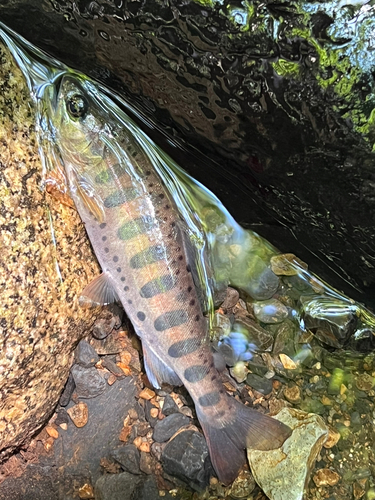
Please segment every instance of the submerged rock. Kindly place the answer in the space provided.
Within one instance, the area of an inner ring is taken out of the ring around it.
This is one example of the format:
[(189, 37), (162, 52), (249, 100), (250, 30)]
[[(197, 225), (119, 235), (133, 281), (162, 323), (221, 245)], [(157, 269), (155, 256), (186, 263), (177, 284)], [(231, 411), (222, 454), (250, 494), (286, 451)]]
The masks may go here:
[(0, 459), (19, 446), (42, 426), (55, 407), (68, 376), (73, 351), (77, 342), (88, 332), (99, 313), (98, 309), (81, 309), (77, 299), (83, 287), (100, 272), (78, 214), (72, 209), (62, 205), (41, 189), (42, 171), (34, 132), (35, 118), (25, 81), (8, 51), (0, 44), (0, 248), (0, 284), (1, 294), (0, 317), (0, 334), (2, 341), (0, 356)]
[(309, 482), (312, 469), (324, 443), (327, 438), (328, 430), (321, 417), (298, 410), (285, 407), (275, 418), (291, 427), (293, 431), (292, 435), (285, 442), (281, 448), (269, 451), (248, 450), (248, 458), (255, 480), (270, 500), (303, 500), (304, 492)]

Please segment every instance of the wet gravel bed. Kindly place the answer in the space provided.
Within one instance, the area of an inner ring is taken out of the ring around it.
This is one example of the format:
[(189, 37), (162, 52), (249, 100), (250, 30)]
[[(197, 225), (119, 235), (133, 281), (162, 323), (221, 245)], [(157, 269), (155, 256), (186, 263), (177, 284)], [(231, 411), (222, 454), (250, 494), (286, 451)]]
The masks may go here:
[[(255, 483), (249, 468), (245, 466), (237, 480), (229, 487), (223, 487), (215, 477), (204, 438), (190, 397), (186, 390), (165, 385), (161, 390), (153, 389), (143, 371), (140, 342), (129, 326), (116, 316), (95, 326), (93, 336), (80, 342), (75, 352), (74, 363), (55, 412), (43, 430), (23, 449), (0, 467), (0, 499), (29, 500), (71, 499), (126, 500), (171, 498), (212, 500), (224, 498), (262, 500), (267, 498)], [(374, 408), (375, 363), (373, 355), (349, 355), (342, 351), (324, 348), (318, 341), (310, 338), (311, 352), (303, 364), (295, 365), (287, 355), (275, 357), (274, 350), (261, 349), (247, 364), (237, 363), (223, 371), (221, 375), (227, 392), (237, 399), (263, 413), (277, 414), (283, 407), (291, 407), (320, 415), (330, 427), (330, 441), (320, 452), (306, 492), (306, 500), (375, 499)], [(240, 321), (255, 330), (261, 342), (268, 342), (268, 337), (253, 321), (252, 315), (238, 296), (229, 291), (226, 301), (218, 311), (221, 321)], [(278, 348), (287, 353), (288, 334), (282, 342), (278, 331)], [(230, 357), (230, 348), (225, 353)]]

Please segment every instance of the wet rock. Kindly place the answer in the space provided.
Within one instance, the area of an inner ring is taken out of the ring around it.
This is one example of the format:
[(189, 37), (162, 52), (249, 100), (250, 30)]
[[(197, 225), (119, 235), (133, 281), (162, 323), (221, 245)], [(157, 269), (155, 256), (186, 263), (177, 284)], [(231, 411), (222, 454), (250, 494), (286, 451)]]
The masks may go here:
[(158, 442), (164, 442), (171, 438), (180, 428), (190, 423), (190, 419), (184, 415), (180, 413), (176, 413), (170, 415), (162, 420), (160, 420), (155, 424), (153, 435), (153, 439)]
[(329, 449), (336, 445), (339, 440), (341, 436), (339, 432), (331, 426), (329, 426), (328, 428), (329, 434), (328, 432), (328, 436), (323, 446)]
[(228, 287), (226, 291), (226, 296), (224, 301), (221, 305), (221, 308), (226, 312), (232, 310), (237, 303), (239, 299), (239, 292), (235, 289)]
[(88, 407), (86, 403), (81, 402), (69, 408), (67, 411), (71, 419), (75, 426), (79, 428), (83, 427), (87, 424), (88, 420)]
[(113, 317), (108, 320), (109, 319), (102, 318), (96, 321), (92, 332), (93, 335), (96, 339), (101, 340), (105, 339), (112, 331), (116, 325), (118, 321), (118, 319), (114, 317)]
[(94, 348), (85, 340), (81, 340), (78, 345), (75, 351), (75, 363), (83, 367), (88, 368), (93, 366), (99, 361), (99, 357)]
[(272, 351), (276, 355), (282, 353), (293, 356), (295, 351), (294, 346), (295, 335), (296, 331), (296, 327), (291, 320), (285, 320), (279, 325), (271, 327), (276, 329), (274, 333), (275, 338)]
[(203, 488), (208, 484), (210, 468), (209, 458), (207, 445), (205, 439), (202, 434), (192, 430), (187, 430), (179, 433), (165, 446), (161, 458), (163, 467), (166, 473), (174, 477), (178, 478), (194, 487), (198, 487)]
[(255, 300), (265, 300), (271, 298), (276, 291), (279, 285), (279, 279), (271, 269), (266, 265), (262, 259), (255, 255), (251, 263), (251, 267), (247, 276), (246, 283), (244, 282), (240, 288), (244, 290)]
[(331, 469), (325, 468), (317, 471), (316, 472), (313, 477), (314, 482), (317, 487), (324, 486), (332, 486), (336, 485), (339, 481), (341, 476)]
[(229, 335), (232, 327), (231, 322), (229, 317), (221, 313), (217, 312), (214, 315), (212, 326), (210, 334), (213, 341), (217, 341), (224, 336)]
[(74, 365), (71, 370), (74, 380), (76, 386), (76, 390), (78, 397), (85, 398), (93, 398), (103, 393), (106, 388), (106, 383), (105, 381), (94, 367), (88, 368), (84, 368), (79, 365)]
[(179, 409), (177, 405), (173, 399), (170, 395), (166, 395), (168, 396), (165, 396), (164, 403), (162, 409), (162, 413), (166, 416), (168, 416), (175, 413), (179, 413)]
[(103, 357), (102, 360), (102, 366), (108, 370), (114, 375), (118, 378), (121, 378), (125, 376), (125, 375), (122, 369), (111, 359), (107, 357)]
[(279, 358), (283, 366), (286, 370), (294, 370), (298, 368), (298, 364), (291, 359), (290, 357), (285, 354), (281, 353), (280, 355), (279, 353)]
[(67, 424), (69, 421), (69, 416), (67, 412), (64, 408), (61, 408), (57, 410), (57, 415), (54, 421), (54, 422), (56, 425)]
[(271, 500), (302, 500), (306, 488), (316, 459), (319, 454), (328, 434), (328, 430), (321, 417), (298, 410), (285, 407), (275, 418), (294, 429), (292, 435), (288, 438), (280, 449), (268, 451), (248, 450), (248, 457), (252, 472), (257, 483)]
[(279, 323), (288, 317), (288, 308), (279, 301), (275, 299), (270, 299), (259, 302), (254, 302), (253, 307), (254, 315), (260, 322), (270, 324)]
[(246, 366), (245, 362), (241, 361), (240, 361), (236, 363), (234, 367), (230, 368), (230, 375), (239, 383), (241, 383), (245, 381), (249, 371), (247, 367)]
[(152, 456), (158, 461), (160, 461), (162, 453), (166, 445), (166, 443), (161, 443), (156, 442), (152, 443), (150, 451)]
[(270, 350), (273, 344), (274, 340), (273, 335), (271, 334), (248, 316), (242, 314), (235, 316), (235, 322), (233, 326), (233, 331), (242, 332), (246, 336), (248, 343), (252, 345), (252, 351), (254, 348), (264, 351)]
[(119, 474), (107, 474), (101, 477), (96, 481), (95, 488), (95, 500), (132, 500), (136, 490), (143, 480), (140, 476), (133, 475), (127, 472), (124, 472)]
[(291, 403), (295, 404), (301, 401), (301, 389), (296, 385), (290, 387), (286, 387), (284, 390), (284, 395), (285, 399)]
[(70, 400), (75, 388), (75, 384), (73, 376), (71, 372), (70, 371), (69, 376), (59, 400), (59, 404), (64, 407), (67, 406), (70, 401)]
[(124, 470), (133, 474), (141, 474), (140, 465), (140, 453), (136, 446), (132, 444), (129, 444), (116, 449), (111, 452), (111, 457), (115, 459), (123, 468)]
[(368, 373), (364, 373), (360, 375), (355, 379), (355, 381), (356, 387), (361, 391), (367, 392), (371, 390), (374, 387), (375, 383), (375, 378), (369, 374)]
[(140, 470), (146, 474), (152, 474), (155, 470), (155, 460), (151, 454), (143, 451), (141, 451), (140, 456)]
[(146, 387), (140, 392), (139, 397), (142, 399), (146, 400), (150, 400), (156, 395), (154, 391), (147, 387)]
[(251, 387), (262, 394), (266, 395), (271, 393), (272, 391), (272, 381), (264, 377), (262, 377), (256, 374), (251, 373), (250, 375), (249, 373), (246, 379), (246, 383)]
[(163, 496), (159, 493), (159, 489), (155, 478), (156, 477), (152, 476), (147, 478), (141, 482), (132, 496), (132, 500), (182, 500), (182, 497), (169, 494), (168, 492), (164, 492)]

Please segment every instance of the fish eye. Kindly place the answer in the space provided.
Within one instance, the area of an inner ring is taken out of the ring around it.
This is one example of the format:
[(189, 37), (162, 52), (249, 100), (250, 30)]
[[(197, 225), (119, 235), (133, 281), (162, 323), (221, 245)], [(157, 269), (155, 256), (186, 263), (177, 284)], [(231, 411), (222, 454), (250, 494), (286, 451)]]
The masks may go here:
[(67, 99), (66, 104), (67, 110), (71, 117), (76, 118), (81, 118), (87, 113), (88, 109), (88, 103), (84, 96), (80, 94), (75, 94)]

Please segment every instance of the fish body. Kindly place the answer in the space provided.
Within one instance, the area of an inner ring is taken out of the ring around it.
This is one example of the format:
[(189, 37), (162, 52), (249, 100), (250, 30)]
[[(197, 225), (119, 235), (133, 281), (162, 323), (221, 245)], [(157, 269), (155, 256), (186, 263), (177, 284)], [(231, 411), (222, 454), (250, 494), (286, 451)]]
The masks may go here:
[(82, 292), (91, 301), (103, 304), (119, 299), (142, 342), (146, 371), (151, 383), (158, 388), (163, 381), (175, 385), (184, 384), (192, 398), (209, 447), (212, 462), (220, 480), (225, 483), (233, 481), (244, 461), (244, 447), (251, 447), (268, 450), (279, 447), (290, 434), (290, 429), (281, 423), (248, 408), (227, 395), (215, 366), (208, 340), (207, 323), (203, 314), (192, 272), (194, 263), (190, 256), (191, 243), (176, 205), (145, 151), (138, 142), (122, 125), (112, 107), (108, 109), (93, 85), (76, 76), (66, 75), (50, 91), (46, 108), (51, 117), (57, 154), (64, 168), (71, 195), (83, 221), (103, 273)]

